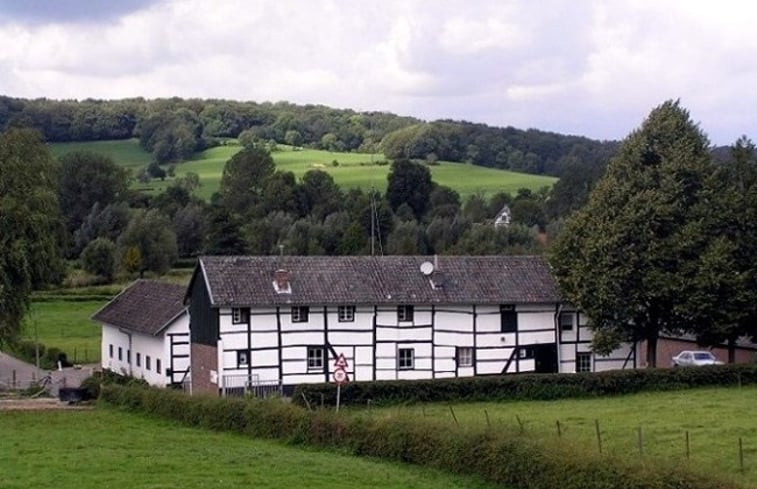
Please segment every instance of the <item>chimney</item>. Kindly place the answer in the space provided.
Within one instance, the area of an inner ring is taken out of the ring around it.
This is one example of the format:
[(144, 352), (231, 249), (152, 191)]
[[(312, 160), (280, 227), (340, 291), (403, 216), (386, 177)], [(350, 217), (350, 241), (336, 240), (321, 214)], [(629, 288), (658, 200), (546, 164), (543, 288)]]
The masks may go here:
[(277, 269), (274, 274), (274, 286), (278, 293), (287, 293), (291, 291), (289, 281), (289, 271), (282, 269)]

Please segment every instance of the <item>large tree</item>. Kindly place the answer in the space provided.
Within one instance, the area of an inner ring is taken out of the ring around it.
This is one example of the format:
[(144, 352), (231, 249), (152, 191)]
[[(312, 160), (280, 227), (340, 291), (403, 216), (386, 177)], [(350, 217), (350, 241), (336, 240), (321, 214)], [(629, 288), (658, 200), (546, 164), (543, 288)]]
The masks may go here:
[(621, 341), (645, 340), (647, 344), (647, 365), (656, 367), (656, 347), (659, 334), (685, 332), (695, 318), (686, 302), (701, 263), (701, 250), (709, 246), (710, 233), (704, 228), (713, 211), (708, 204), (713, 198), (713, 169), (706, 137), (678, 102), (668, 101), (653, 110), (639, 129), (631, 133), (622, 143), (618, 153), (610, 162), (605, 174), (591, 194), (588, 203), (569, 219), (556, 243), (551, 262), (561, 288), (567, 299), (590, 317), (594, 335), (594, 351), (606, 353), (617, 347)]
[(404, 203), (408, 204), (416, 218), (420, 219), (425, 213), (428, 207), (433, 186), (429, 169), (424, 165), (404, 159), (393, 161), (388, 177), (388, 183), (386, 197), (391, 206), (395, 211)]
[(61, 165), (61, 173), (59, 191), (60, 207), (65, 218), (69, 232), (73, 233), (80, 227), (92, 209), (93, 205), (98, 204), (101, 209), (125, 197), (128, 186), (128, 173), (124, 168), (120, 167), (109, 157), (92, 152), (78, 151), (63, 155), (60, 159)]
[(26, 310), (30, 293), (33, 288), (45, 283), (60, 281), (64, 268), (60, 256), (60, 216), (56, 191), (58, 174), (57, 166), (37, 133), (29, 130), (12, 130), (0, 135), (0, 343), (13, 340), (20, 330), (21, 321)]
[[(158, 210), (137, 210), (117, 242), (122, 265), (126, 269), (133, 268), (140, 272), (140, 276), (146, 271), (153, 271), (160, 274), (167, 272), (178, 256), (176, 236), (172, 229), (169, 219)], [(138, 266), (131, 267), (126, 264), (136, 249), (141, 259)]]
[(269, 153), (263, 149), (255, 146), (245, 148), (232, 156), (225, 165), (223, 172), (219, 191), (223, 205), (231, 212), (238, 215), (261, 214), (262, 210), (257, 208), (262, 202), (263, 193), (269, 179), (274, 173), (275, 165)]

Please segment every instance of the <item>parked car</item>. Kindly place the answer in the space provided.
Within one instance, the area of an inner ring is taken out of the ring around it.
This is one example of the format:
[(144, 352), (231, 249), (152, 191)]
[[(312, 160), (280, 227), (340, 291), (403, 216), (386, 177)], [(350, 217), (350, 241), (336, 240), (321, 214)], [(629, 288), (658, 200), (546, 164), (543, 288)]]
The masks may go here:
[(682, 351), (677, 355), (671, 358), (671, 367), (688, 366), (719, 365), (723, 365), (723, 362), (719, 361), (711, 351)]

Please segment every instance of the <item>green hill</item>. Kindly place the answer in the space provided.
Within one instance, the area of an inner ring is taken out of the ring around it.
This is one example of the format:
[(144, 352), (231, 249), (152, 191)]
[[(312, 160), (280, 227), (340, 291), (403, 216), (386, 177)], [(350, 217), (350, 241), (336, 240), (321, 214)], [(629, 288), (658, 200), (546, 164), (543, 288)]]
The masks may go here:
[[(340, 153), (309, 149), (294, 150), (290, 147), (281, 145), (272, 155), (279, 169), (291, 171), (299, 178), (309, 170), (317, 169), (329, 172), (337, 183), (344, 188), (359, 187), (366, 190), (374, 187), (381, 191), (385, 190), (389, 165), (382, 154)], [(553, 177), (520, 173), (454, 162), (440, 162), (429, 167), (435, 182), (453, 188), (464, 197), (476, 192), (491, 194), (501, 191), (515, 193), (520, 187), (535, 190), (552, 185), (557, 179)], [(224, 165), (229, 158), (242, 147), (232, 142), (231, 144), (215, 147), (196, 154), (193, 158), (176, 166), (176, 175), (181, 176), (188, 172), (199, 174), (202, 185), (197, 194), (206, 200), (218, 189)], [(147, 165), (151, 159), (150, 155), (141, 148), (136, 139), (116, 141), (101, 141), (70, 143), (55, 143), (50, 145), (52, 153), (57, 156), (76, 150), (89, 150), (110, 156), (118, 163), (136, 172), (138, 168)], [(135, 187), (150, 192), (157, 192), (170, 185), (172, 179), (168, 178), (164, 181), (155, 181), (145, 184), (135, 182)]]

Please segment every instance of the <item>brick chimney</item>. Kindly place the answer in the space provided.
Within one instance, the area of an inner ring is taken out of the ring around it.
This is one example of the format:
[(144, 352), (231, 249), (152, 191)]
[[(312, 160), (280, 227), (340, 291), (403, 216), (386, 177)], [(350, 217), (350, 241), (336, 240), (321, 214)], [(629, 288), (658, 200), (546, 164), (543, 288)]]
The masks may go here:
[(277, 269), (274, 274), (274, 286), (278, 293), (287, 293), (291, 292), (289, 280), (289, 271), (282, 269)]

